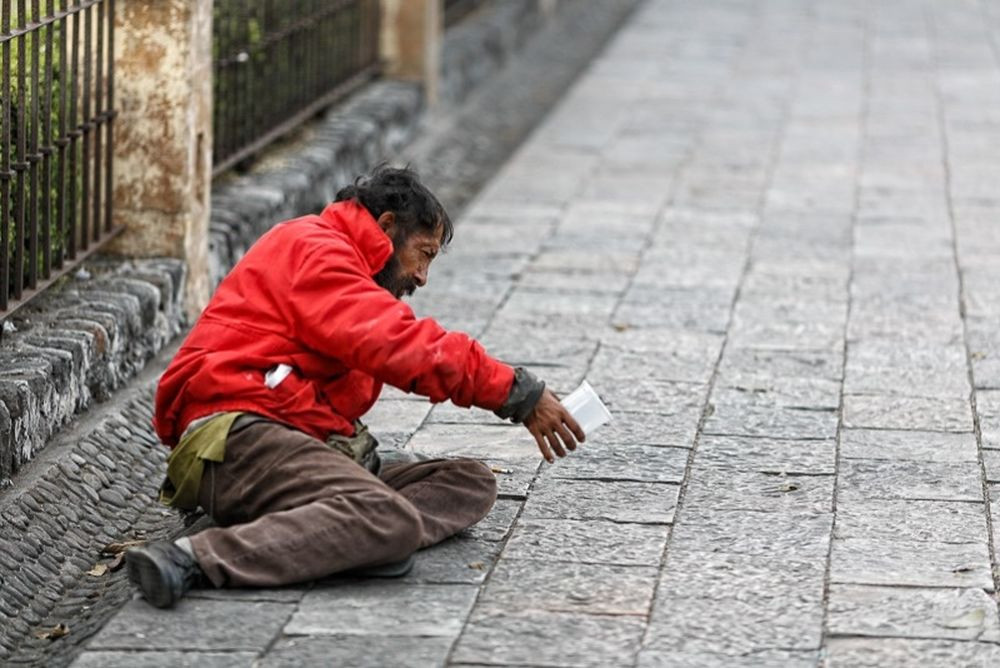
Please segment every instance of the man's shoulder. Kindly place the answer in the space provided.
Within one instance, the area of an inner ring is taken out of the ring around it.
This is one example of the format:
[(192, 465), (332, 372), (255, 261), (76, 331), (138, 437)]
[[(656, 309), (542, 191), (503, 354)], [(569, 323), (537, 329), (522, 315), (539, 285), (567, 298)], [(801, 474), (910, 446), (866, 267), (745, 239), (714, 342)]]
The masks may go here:
[(340, 248), (353, 251), (354, 244), (350, 236), (341, 230), (329, 225), (323, 218), (317, 215), (307, 215), (278, 223), (257, 242), (265, 249), (278, 247), (305, 252), (315, 248)]

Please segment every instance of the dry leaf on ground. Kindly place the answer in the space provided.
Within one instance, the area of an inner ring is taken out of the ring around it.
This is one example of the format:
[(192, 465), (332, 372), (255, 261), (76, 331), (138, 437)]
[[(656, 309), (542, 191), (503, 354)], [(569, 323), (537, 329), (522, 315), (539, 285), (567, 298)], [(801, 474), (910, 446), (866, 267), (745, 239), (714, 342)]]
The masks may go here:
[(56, 626), (39, 630), (35, 632), (35, 638), (42, 639), (54, 640), (68, 635), (70, 631), (67, 625), (61, 623)]
[(93, 568), (86, 572), (88, 576), (89, 575), (95, 577), (100, 577), (106, 574), (109, 570), (108, 565), (101, 563), (97, 563)]
[(105, 556), (112, 556), (120, 554), (133, 547), (141, 546), (146, 544), (147, 540), (128, 540), (126, 541), (110, 543), (101, 549), (100, 553)]

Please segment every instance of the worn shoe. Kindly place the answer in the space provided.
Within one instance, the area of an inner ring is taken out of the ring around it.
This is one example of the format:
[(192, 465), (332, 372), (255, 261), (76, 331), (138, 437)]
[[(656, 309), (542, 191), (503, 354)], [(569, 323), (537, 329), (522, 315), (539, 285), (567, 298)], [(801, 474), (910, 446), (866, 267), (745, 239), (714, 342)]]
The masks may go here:
[(204, 576), (197, 562), (185, 551), (170, 541), (161, 541), (128, 550), (126, 554), (126, 562), (130, 581), (138, 588), (149, 603), (159, 608), (171, 607), (193, 587), (204, 581)]
[(362, 567), (340, 573), (341, 577), (362, 578), (396, 578), (404, 576), (411, 571), (415, 563), (415, 557), (411, 555), (402, 560), (376, 566), (366, 567)]

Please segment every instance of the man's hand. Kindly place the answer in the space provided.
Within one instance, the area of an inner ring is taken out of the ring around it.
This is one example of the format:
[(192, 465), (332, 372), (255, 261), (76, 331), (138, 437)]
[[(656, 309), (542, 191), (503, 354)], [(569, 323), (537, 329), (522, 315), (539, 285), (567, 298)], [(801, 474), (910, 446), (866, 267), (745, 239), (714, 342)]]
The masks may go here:
[(542, 455), (550, 464), (554, 461), (553, 451), (559, 458), (566, 456), (567, 450), (572, 451), (576, 449), (578, 442), (585, 442), (585, 434), (571, 414), (563, 407), (554, 393), (546, 389), (530, 414), (523, 423), (535, 438)]

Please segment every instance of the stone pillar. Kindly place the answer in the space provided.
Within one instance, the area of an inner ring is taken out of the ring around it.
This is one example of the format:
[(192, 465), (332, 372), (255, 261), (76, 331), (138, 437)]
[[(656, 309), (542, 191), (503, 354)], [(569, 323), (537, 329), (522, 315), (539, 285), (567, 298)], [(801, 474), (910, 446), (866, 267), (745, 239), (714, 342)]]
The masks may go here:
[(126, 228), (109, 251), (137, 257), (166, 256), (184, 259), (188, 266), (185, 301), (189, 315), (197, 314), (210, 297), (208, 226), (210, 208), (212, 129), (212, 0), (117, 0), (115, 26), (116, 105), (119, 112), (114, 125), (114, 222)]
[(427, 103), (432, 106), (437, 100), (440, 71), (440, 55), (443, 27), (442, 0), (380, 0), (381, 8), (380, 52), (387, 76), (414, 81), (420, 81), (423, 85)]

